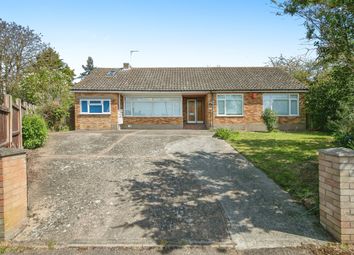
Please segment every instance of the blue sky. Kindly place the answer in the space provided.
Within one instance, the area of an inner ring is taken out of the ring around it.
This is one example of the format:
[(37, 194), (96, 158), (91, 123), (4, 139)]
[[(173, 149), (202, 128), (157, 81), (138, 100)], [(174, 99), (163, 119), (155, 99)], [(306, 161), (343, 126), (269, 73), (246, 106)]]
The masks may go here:
[(63, 59), (75, 70), (77, 74), (81, 72), (81, 65), (85, 63), (88, 56), (93, 56), (95, 66), (104, 67), (120, 67), (123, 62), (129, 62), (129, 51), (133, 49), (141, 51), (133, 56), (132, 65), (138, 67), (193, 66), (264, 66), (270, 56), (278, 56), (282, 54), (286, 56), (300, 55), (304, 54), (309, 46), (308, 42), (304, 39), (305, 30), (299, 18), (275, 15), (276, 10), (269, 0), (132, 0), (117, 1), (109, 0), (10, 0), (0, 0), (0, 18), (9, 21), (14, 21), (19, 24), (28, 26), (43, 35), (43, 40), (50, 43), (60, 54)]

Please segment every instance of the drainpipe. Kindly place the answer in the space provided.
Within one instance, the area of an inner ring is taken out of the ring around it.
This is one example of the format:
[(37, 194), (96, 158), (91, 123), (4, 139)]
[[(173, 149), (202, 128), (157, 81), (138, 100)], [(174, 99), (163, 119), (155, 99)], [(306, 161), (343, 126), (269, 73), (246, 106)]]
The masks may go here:
[(121, 104), (121, 96), (122, 95), (118, 94), (118, 105), (117, 109), (118, 107), (117, 114), (117, 123), (118, 121), (117, 125), (117, 129), (120, 130), (121, 128), (120, 124), (119, 123), (119, 117), (121, 116), (118, 116), (122, 113), (120, 112)]
[(212, 91), (210, 91), (212, 99), (212, 105), (211, 120), (211, 128), (214, 129), (214, 125), (213, 121), (214, 115), (214, 93), (213, 95)]

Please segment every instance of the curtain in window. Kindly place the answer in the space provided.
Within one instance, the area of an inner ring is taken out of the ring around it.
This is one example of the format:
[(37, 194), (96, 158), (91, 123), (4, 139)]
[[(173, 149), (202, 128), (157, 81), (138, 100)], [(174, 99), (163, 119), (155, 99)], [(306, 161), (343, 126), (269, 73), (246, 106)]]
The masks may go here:
[(298, 103), (298, 95), (296, 94), (264, 94), (263, 97), (263, 108), (266, 109), (268, 108), (273, 110), (276, 114), (282, 116), (297, 115), (299, 114)]
[(217, 98), (217, 105), (218, 115), (242, 115), (243, 113), (243, 99), (241, 95), (235, 95), (232, 94), (228, 95), (218, 95)]
[(181, 116), (181, 97), (126, 97), (125, 106), (125, 115), (130, 116), (143, 116), (160, 117), (177, 116)]

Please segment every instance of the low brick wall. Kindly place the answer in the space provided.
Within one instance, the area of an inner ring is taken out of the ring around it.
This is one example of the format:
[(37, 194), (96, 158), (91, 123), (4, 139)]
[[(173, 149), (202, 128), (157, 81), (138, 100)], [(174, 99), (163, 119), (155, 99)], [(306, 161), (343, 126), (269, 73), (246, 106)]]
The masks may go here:
[(333, 148), (327, 149), (319, 150), (319, 184), (320, 206), (320, 222), (338, 241), (346, 243), (354, 243), (354, 150), (342, 148)]
[(27, 184), (26, 161), (26, 154), (24, 150), (4, 148), (0, 148), (0, 225), (0, 240), (6, 240), (10, 239), (15, 235), (16, 235), (23, 225), (27, 216)]
[(129, 117), (125, 116), (124, 121), (122, 127), (125, 128), (133, 128), (139, 129), (143, 128), (154, 129), (164, 128), (169, 129), (176, 129), (183, 128), (183, 118), (181, 117)]

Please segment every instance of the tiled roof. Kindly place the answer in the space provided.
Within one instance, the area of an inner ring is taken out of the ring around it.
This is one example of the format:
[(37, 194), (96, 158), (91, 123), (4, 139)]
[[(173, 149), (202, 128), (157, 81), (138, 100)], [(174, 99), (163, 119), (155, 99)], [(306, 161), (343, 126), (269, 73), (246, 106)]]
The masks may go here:
[[(267, 67), (216, 67), (194, 68), (132, 68), (128, 69), (116, 68), (96, 68), (84, 79), (74, 85), (73, 91), (211, 91), (226, 91), (231, 90), (248, 91), (279, 90), (307, 90), (306, 86), (290, 76), (289, 74), (279, 68)], [(106, 76), (109, 71), (117, 71), (113, 76)]]

